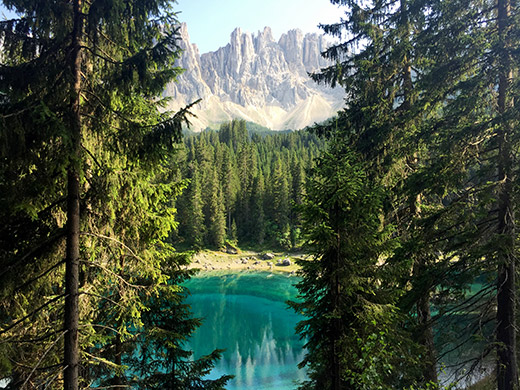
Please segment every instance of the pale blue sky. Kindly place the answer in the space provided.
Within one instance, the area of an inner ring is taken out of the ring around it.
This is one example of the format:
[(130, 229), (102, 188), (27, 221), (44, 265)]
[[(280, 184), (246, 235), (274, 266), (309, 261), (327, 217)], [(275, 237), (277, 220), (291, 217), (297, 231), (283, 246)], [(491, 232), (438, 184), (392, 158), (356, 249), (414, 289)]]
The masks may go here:
[(343, 14), (343, 10), (331, 4), (329, 0), (182, 0), (178, 0), (175, 9), (180, 12), (178, 16), (181, 22), (187, 22), (191, 43), (196, 43), (201, 53), (215, 50), (229, 42), (230, 34), (237, 27), (254, 34), (267, 26), (271, 27), (275, 39), (279, 38), (281, 34), (291, 29), (298, 28), (305, 32), (315, 32), (322, 31), (317, 28), (318, 23), (327, 23), (338, 22)]
[[(191, 43), (196, 43), (201, 53), (215, 50), (229, 42), (230, 34), (238, 26), (244, 31), (256, 33), (266, 26), (271, 26), (275, 40), (279, 38), (281, 34), (291, 29), (298, 28), (305, 32), (321, 32), (316, 26), (321, 23), (331, 23), (339, 21), (344, 12), (342, 8), (332, 5), (329, 0), (178, 0), (174, 7), (179, 12), (178, 16), (181, 22), (187, 22)], [(4, 6), (0, 4), (0, 18), (6, 15)]]

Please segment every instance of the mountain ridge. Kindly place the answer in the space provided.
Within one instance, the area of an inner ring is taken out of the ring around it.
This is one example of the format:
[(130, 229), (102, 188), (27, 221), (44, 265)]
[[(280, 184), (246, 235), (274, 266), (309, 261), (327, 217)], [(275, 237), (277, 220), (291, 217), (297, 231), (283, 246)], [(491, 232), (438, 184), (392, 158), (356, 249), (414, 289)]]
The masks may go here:
[(197, 100), (202, 99), (192, 110), (196, 117), (192, 118), (192, 127), (196, 132), (233, 119), (243, 119), (275, 130), (298, 129), (327, 119), (335, 114), (343, 105), (344, 90), (338, 88), (334, 89), (316, 84), (308, 74), (328, 65), (327, 61), (321, 57), (321, 52), (326, 49), (326, 40), (318, 34), (304, 34), (299, 30), (291, 30), (275, 40), (269, 26), (255, 35), (237, 28), (231, 33), (230, 42), (216, 51), (200, 54), (197, 45), (190, 43), (187, 24), (182, 24), (179, 28), (183, 53), (175, 65), (187, 70), (174, 83), (170, 83), (163, 94), (172, 98), (169, 108), (176, 109)]

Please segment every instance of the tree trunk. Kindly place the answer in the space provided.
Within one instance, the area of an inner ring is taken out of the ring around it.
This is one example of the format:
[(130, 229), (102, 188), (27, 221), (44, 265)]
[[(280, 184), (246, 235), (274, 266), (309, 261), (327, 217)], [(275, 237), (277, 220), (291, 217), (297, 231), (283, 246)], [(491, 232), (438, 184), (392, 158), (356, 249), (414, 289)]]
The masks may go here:
[(70, 127), (72, 143), (71, 158), (69, 164), (67, 179), (67, 234), (66, 243), (65, 306), (64, 323), (66, 332), (64, 340), (64, 390), (78, 390), (79, 373), (79, 352), (78, 337), (79, 315), (79, 256), (80, 210), (79, 200), (80, 196), (80, 170), (81, 138), (80, 98), (81, 78), (80, 70), (81, 64), (80, 39), (82, 28), (81, 0), (75, 0), (73, 7), (74, 15), (74, 25), (71, 49), (71, 69), (73, 80), (71, 87), (71, 112)]
[[(341, 390), (342, 388), (340, 355), (341, 351), (340, 340), (342, 333), (341, 315), (342, 311), (340, 305), (341, 291), (341, 287), (339, 274), (341, 267), (340, 248), (341, 250), (341, 230), (337, 229), (336, 231), (337, 237), (335, 259), (333, 294), (333, 307), (334, 313), (332, 328), (332, 344), (333, 348), (332, 353), (332, 390)], [(334, 206), (334, 214), (336, 218), (335, 225), (337, 228), (339, 225), (339, 206), (336, 202)]]
[[(419, 341), (425, 350), (425, 363), (422, 374), (424, 382), (438, 384), (438, 379), (436, 361), (436, 352), (434, 342), (434, 337), (431, 320), (430, 299), (430, 290), (428, 287), (419, 298), (416, 304), (419, 327)], [(413, 103), (413, 91), (412, 68), (407, 54), (404, 58), (403, 75), (403, 80), (404, 100), (401, 108), (406, 114), (411, 110)], [(425, 256), (419, 253), (413, 265), (413, 273), (414, 279), (423, 273), (427, 266)], [(420, 219), (422, 201), (421, 194), (417, 194), (416, 197), (410, 200), (410, 208), (412, 216), (417, 219)], [(401, 0), (401, 12), (402, 22), (407, 34), (406, 39), (409, 39), (410, 31), (408, 12), (406, 0)], [(419, 163), (418, 153), (414, 153), (412, 157), (411, 165), (416, 169)]]
[[(122, 357), (123, 351), (121, 339), (120, 334), (116, 335), (115, 346), (115, 356), (114, 363), (120, 367), (122, 366)], [(115, 377), (114, 380), (113, 384), (114, 386), (114, 390), (124, 390), (127, 386), (124, 385), (124, 382), (121, 374), (118, 373)]]
[[(431, 318), (430, 285), (425, 288), (419, 285), (418, 289), (421, 293), (416, 304), (417, 314), (417, 318), (419, 329), (418, 341), (424, 349), (425, 355), (423, 361), (424, 365), (422, 371), (423, 380), (425, 384), (431, 383), (438, 384), (437, 364), (436, 366), (437, 355), (434, 342), (434, 335)], [(415, 259), (413, 269), (413, 277), (421, 279), (427, 268), (426, 256), (422, 253), (418, 253)], [(420, 218), (421, 195), (420, 194), (412, 201), (411, 208), (412, 214), (416, 220)], [(415, 156), (413, 164), (418, 164), (417, 159)]]
[[(431, 308), (429, 288), (427, 288), (419, 298), (416, 304), (417, 314), (417, 318), (419, 326), (418, 342), (423, 346), (425, 353), (423, 361), (424, 365), (422, 371), (423, 380), (425, 384), (431, 383), (436, 384), (438, 383), (438, 378), (436, 360), (436, 351), (434, 343), (434, 334), (431, 319)], [(426, 266), (424, 258), (419, 255), (419, 258), (415, 261), (413, 273), (415, 277), (423, 273)]]
[(67, 215), (67, 236), (65, 290), (66, 294), (65, 303), (65, 328), (66, 332), (64, 340), (64, 390), (78, 390), (78, 368), (79, 362), (78, 339), (79, 311), (79, 304), (78, 300), (79, 290), (79, 228), (80, 224), (79, 205), (79, 176), (76, 169), (70, 168), (68, 174), (68, 192)]
[[(497, 233), (502, 237), (498, 255), (497, 316), (497, 328), (496, 332), (497, 346), (497, 390), (509, 390), (518, 389), (518, 375), (516, 351), (515, 286), (515, 244), (514, 207), (512, 199), (512, 164), (511, 125), (508, 120), (503, 117), (499, 119), (501, 124), (498, 135), (499, 148), (498, 165), (498, 172), (501, 183), (498, 192), (498, 207), (499, 211)], [(499, 66), (499, 87), (498, 106), (499, 116), (504, 115), (513, 105), (513, 100), (508, 96), (512, 80), (512, 74), (510, 52), (510, 46), (508, 40), (508, 30), (510, 26), (510, 0), (498, 0), (498, 20), (500, 47)]]

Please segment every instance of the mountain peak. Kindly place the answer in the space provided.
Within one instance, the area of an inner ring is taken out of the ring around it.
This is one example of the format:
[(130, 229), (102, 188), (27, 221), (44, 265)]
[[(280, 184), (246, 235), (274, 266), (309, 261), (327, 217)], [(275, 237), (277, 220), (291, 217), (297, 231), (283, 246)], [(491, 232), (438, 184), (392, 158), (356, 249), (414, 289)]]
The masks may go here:
[(177, 65), (186, 69), (177, 82), (168, 85), (164, 94), (173, 98), (172, 110), (201, 98), (202, 102), (193, 110), (197, 117), (193, 122), (195, 131), (236, 118), (248, 120), (276, 130), (302, 128), (315, 122), (324, 120), (334, 115), (343, 104), (344, 91), (318, 86), (307, 74), (329, 64), (319, 54), (327, 48), (324, 38), (316, 34), (305, 34), (299, 29), (291, 30), (281, 36), (278, 42), (274, 40), (271, 28), (267, 27), (253, 35), (237, 27), (231, 34), (230, 42), (216, 51), (199, 55), (197, 46), (190, 43), (186, 24), (180, 26), (183, 54)]
[(258, 33), (258, 39), (260, 39), (266, 42), (274, 42), (274, 40), (271, 28), (266, 26), (265, 28), (264, 26), (264, 30)]

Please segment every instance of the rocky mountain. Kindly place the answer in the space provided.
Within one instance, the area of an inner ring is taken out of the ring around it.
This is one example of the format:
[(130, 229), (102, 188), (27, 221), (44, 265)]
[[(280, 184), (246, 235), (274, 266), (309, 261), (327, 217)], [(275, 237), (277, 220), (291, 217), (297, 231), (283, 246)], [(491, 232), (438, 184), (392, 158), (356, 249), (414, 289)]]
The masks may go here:
[(232, 32), (230, 43), (214, 52), (200, 54), (196, 45), (190, 43), (187, 27), (184, 23), (180, 28), (182, 42), (183, 54), (177, 65), (187, 70), (175, 82), (168, 85), (164, 94), (173, 97), (171, 109), (177, 109), (200, 98), (203, 100), (192, 111), (198, 116), (192, 120), (194, 130), (200, 130), (208, 127), (216, 127), (220, 123), (238, 118), (257, 123), (275, 130), (290, 129), (300, 129), (315, 122), (320, 122), (334, 115), (343, 105), (344, 91), (340, 88), (335, 89), (325, 86), (320, 86), (310, 79), (308, 72), (315, 71), (328, 64), (319, 54), (327, 47), (324, 38), (317, 34), (304, 34), (299, 30), (292, 30), (275, 40), (269, 27), (253, 35), (238, 28)]

